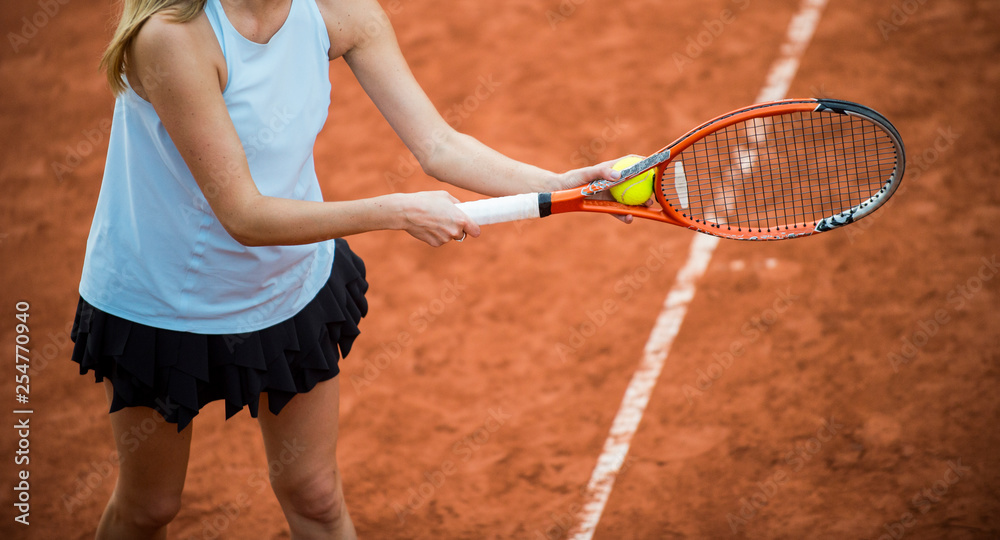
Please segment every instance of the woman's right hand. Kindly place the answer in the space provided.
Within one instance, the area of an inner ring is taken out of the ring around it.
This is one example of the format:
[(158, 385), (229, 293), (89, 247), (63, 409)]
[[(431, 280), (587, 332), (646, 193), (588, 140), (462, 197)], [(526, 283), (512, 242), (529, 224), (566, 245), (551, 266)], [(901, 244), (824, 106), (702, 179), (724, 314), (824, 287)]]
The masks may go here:
[(466, 235), (477, 238), (480, 234), (480, 226), (454, 205), (460, 201), (445, 191), (393, 194), (402, 222), (400, 227), (414, 237), (434, 247), (440, 246), (452, 240), (462, 240)]

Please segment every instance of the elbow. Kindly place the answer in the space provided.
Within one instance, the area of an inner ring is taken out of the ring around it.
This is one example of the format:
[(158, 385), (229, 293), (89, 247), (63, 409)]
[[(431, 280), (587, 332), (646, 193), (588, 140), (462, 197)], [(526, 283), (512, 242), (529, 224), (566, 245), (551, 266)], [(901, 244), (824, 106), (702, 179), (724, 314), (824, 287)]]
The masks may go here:
[(230, 236), (240, 244), (246, 247), (259, 247), (265, 245), (260, 239), (252, 235), (241, 232), (238, 232), (227, 227), (226, 229)]
[(231, 234), (231, 235), (237, 242), (246, 247), (260, 247), (268, 244), (264, 242), (260, 241), (261, 240), (249, 236), (241, 235), (239, 236)]
[(422, 170), (426, 175), (440, 180), (445, 168), (442, 163), (440, 156), (437, 150), (433, 150), (424, 154), (423, 152), (417, 154), (417, 158)]
[(255, 233), (252, 227), (244, 220), (230, 218), (224, 220), (220, 219), (220, 222), (228, 234), (236, 241), (242, 245), (248, 247), (257, 247), (265, 245), (260, 235)]
[(268, 228), (264, 219), (263, 205), (264, 199), (258, 194), (253, 197), (249, 197), (238, 200), (230, 200), (228, 204), (223, 205), (217, 204), (212, 208), (220, 224), (233, 239), (242, 245), (248, 247), (256, 247), (268, 245), (266, 233)]
[(455, 131), (449, 126), (447, 130), (437, 131), (432, 133), (426, 143), (414, 151), (423, 173), (444, 182), (450, 168), (449, 164), (455, 155), (457, 144), (461, 138), (466, 136)]

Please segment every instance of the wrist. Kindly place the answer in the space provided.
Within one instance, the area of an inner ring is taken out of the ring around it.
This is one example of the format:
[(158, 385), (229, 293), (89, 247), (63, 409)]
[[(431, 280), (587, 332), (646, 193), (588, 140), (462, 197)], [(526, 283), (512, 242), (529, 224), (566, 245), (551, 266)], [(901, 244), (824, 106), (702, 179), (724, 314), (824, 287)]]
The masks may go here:
[(547, 193), (566, 189), (566, 181), (565, 179), (566, 173), (560, 174), (545, 170), (543, 170), (543, 174), (538, 178), (534, 184), (529, 186), (531, 192)]
[(372, 211), (377, 217), (379, 228), (390, 230), (405, 230), (406, 216), (405, 194), (395, 193), (380, 196), (370, 199), (372, 206)]

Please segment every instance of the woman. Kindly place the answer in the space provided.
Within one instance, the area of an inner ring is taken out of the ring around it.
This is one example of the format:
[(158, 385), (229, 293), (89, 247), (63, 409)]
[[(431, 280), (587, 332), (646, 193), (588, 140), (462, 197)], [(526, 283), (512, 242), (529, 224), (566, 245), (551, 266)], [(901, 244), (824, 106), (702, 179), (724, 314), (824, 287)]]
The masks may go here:
[[(122, 18), (102, 62), (117, 98), (105, 176), (87, 247), (76, 323), (74, 360), (106, 385), (121, 472), (96, 533), (99, 538), (166, 538), (166, 527), (179, 510), (189, 453), (193, 418), (205, 403), (223, 398), (228, 417), (247, 406), (259, 421), (269, 460), (279, 459), (288, 441), (295, 441), (301, 454), (270, 481), (295, 538), (353, 538), (355, 533), (343, 500), (335, 453), (338, 424), (338, 358), (348, 353), (366, 310), (364, 265), (340, 237), (381, 229), (402, 230), (432, 246), (479, 235), (480, 227), (455, 206), (456, 200), (445, 192), (394, 194), (362, 200), (323, 202), (312, 160), (313, 143), (325, 120), (330, 99), (329, 60), (343, 57), (388, 122), (411, 150), (431, 148), (417, 154), (424, 172), (442, 181), (490, 196), (562, 189), (618, 175), (608, 163), (557, 174), (511, 160), (452, 128), (442, 119), (409, 71), (386, 18), (375, 0), (125, 0)], [(140, 428), (144, 438), (128, 437)]]

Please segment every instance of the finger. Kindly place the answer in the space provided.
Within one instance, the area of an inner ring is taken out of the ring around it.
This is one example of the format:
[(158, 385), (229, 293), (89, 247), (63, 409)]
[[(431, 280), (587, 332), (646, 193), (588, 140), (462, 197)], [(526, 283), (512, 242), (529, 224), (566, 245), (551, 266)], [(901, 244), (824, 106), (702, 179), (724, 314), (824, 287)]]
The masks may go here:
[(462, 230), (460, 231), (474, 237), (479, 237), (481, 232), (479, 224), (466, 214), (460, 210), (457, 210), (462, 219), (457, 219), (456, 222)]
[(429, 236), (433, 239), (433, 245), (437, 247), (441, 246), (455, 239), (455, 236), (450, 231), (441, 229), (437, 229), (429, 232)]
[(616, 161), (609, 161), (607, 162), (595, 165), (579, 170), (581, 176), (578, 184), (583, 185), (598, 180), (617, 181), (621, 176), (620, 172), (613, 169), (613, 165)]
[(451, 238), (442, 234), (436, 233), (429, 234), (430, 238), (429, 244), (434, 247), (439, 247), (445, 244), (451, 240)]
[(481, 233), (481, 227), (476, 223), (469, 218), (463, 225), (462, 232), (470, 236), (475, 237), (479, 237)]
[(612, 160), (592, 166), (587, 172), (587, 176), (590, 181), (602, 179), (612, 181), (617, 181), (621, 176), (621, 172), (613, 168), (613, 166), (618, 160)]
[(449, 241), (459, 242), (463, 241), (470, 236), (464, 229), (458, 228), (454, 230), (458, 232), (451, 232), (450, 235)]
[[(629, 154), (620, 158), (604, 163), (609, 164), (608, 167), (612, 167), (619, 162), (627, 158), (634, 158), (643, 159), (643, 156), (636, 154)], [(616, 176), (611, 180), (618, 180), (621, 176), (621, 172), (616, 171)]]

